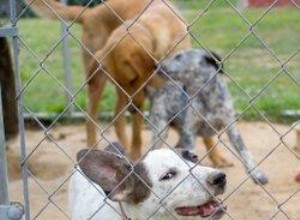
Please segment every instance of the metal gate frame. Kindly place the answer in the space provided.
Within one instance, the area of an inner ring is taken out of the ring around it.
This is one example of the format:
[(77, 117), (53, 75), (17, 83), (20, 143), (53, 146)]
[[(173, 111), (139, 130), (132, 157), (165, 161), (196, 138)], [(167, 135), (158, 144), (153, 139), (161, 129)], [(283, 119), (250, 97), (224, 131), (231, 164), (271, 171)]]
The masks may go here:
[[(0, 220), (20, 220), (23, 216), (25, 212), (25, 219), (30, 219), (29, 212), (29, 202), (27, 192), (28, 192), (27, 187), (28, 186), (27, 181), (26, 164), (22, 162), (21, 164), (23, 169), (22, 173), (23, 177), (24, 198), (25, 208), (21, 203), (9, 201), (8, 188), (7, 162), (6, 159), (6, 146), (4, 134), (4, 125), (2, 115), (2, 108), (1, 95), (0, 98), (0, 132), (0, 153), (0, 207)], [(16, 0), (9, 0), (10, 4), (10, 20), (11, 24), (7, 26), (0, 28), (0, 37), (8, 37), (12, 38), (12, 50), (14, 73), (16, 88), (18, 113), (19, 129), (22, 159), (23, 161), (26, 155), (25, 146), (24, 131), (25, 131), (23, 114), (21, 110), (23, 105), (22, 98), (19, 94), (21, 90), (20, 82), (19, 61), (19, 53), (18, 36), (19, 36), (17, 24), (16, 5)]]

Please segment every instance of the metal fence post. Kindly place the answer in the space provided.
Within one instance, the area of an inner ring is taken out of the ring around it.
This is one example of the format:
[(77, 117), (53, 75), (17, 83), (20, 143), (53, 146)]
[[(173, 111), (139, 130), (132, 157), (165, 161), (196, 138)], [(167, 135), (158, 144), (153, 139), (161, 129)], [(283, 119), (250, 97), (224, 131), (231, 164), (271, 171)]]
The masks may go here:
[[(73, 98), (72, 99), (73, 89), (72, 85), (72, 81), (71, 62), (70, 64), (71, 58), (71, 54), (70, 49), (68, 44), (69, 40), (68, 29), (68, 25), (63, 22), (62, 23), (62, 29), (61, 36), (63, 37), (62, 42), (62, 46), (63, 64), (64, 78), (66, 89), (68, 90), (66, 93), (66, 97), (67, 105), (70, 105), (67, 111), (68, 116), (71, 117), (73, 112), (73, 106), (69, 104), (71, 103)], [(61, 2), (62, 3), (66, 5), (67, 4), (67, 0), (60, 0)]]
[(7, 175), (6, 156), (6, 146), (4, 132), (3, 114), (2, 107), (2, 101), (1, 92), (0, 94), (0, 205), (8, 205), (8, 184)]
[(19, 220), (23, 217), (24, 211), (23, 206), (19, 203), (9, 203), (8, 188), (8, 174), (7, 169), (6, 150), (6, 146), (4, 132), (4, 127), (2, 105), (2, 101), (1, 92), (0, 95), (0, 219), (3, 220)]
[[(10, 14), (11, 24), (12, 28), (16, 30), (16, 34), (12, 36), (12, 53), (14, 69), (14, 73), (16, 88), (18, 112), (19, 132), (20, 140), (20, 144), (22, 160), (25, 161), (27, 154), (26, 155), (25, 134), (25, 130), (23, 110), (24, 109), (21, 90), (21, 84), (19, 66), (19, 44), (17, 24), (18, 19), (17, 18), (16, 5), (16, 0), (9, 0), (10, 4)], [(21, 218), (24, 212), (25, 212), (25, 219), (30, 220), (30, 210), (28, 185), (28, 181), (27, 164), (22, 162), (22, 171), (23, 185), (24, 205), (24, 209), (21, 204), (17, 203), (13, 206), (22, 211), (22, 215), (18, 218), (10, 218), (9, 220), (13, 219), (17, 220)], [(25, 211), (24, 210), (25, 207)]]

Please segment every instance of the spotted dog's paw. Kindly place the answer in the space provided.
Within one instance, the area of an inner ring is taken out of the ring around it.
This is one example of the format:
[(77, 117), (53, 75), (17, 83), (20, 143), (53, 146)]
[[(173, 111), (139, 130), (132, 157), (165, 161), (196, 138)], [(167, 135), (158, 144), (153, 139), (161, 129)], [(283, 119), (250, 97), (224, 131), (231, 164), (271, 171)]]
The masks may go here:
[(268, 178), (264, 172), (263, 171), (256, 168), (257, 169), (252, 170), (250, 173), (251, 177), (256, 184), (259, 184), (264, 185), (268, 183)]

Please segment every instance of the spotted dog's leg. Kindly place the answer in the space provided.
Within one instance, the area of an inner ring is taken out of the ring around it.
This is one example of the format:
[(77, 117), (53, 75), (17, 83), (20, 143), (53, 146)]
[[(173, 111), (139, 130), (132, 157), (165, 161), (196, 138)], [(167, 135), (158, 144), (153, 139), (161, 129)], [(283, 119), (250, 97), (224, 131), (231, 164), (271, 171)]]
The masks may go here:
[(257, 183), (264, 185), (264, 184), (268, 183), (268, 179), (264, 172), (257, 167), (256, 168), (257, 165), (252, 156), (244, 144), (240, 134), (238, 130), (235, 126), (232, 126), (226, 130), (229, 137), (231, 143), (240, 156), (242, 160), (243, 164), (251, 176), (254, 182)]
[(150, 146), (154, 149), (158, 149), (162, 147), (163, 145), (163, 140), (166, 140), (168, 132), (168, 129), (169, 125), (168, 125), (166, 109), (162, 106), (165, 106), (155, 101), (152, 104), (150, 115), (150, 119), (151, 123), (150, 125), (152, 129), (152, 142), (151, 140), (152, 146)]
[(189, 107), (186, 111), (186, 115), (184, 119), (183, 125), (181, 125), (180, 134), (180, 138), (179, 142), (176, 147), (177, 148), (181, 148), (184, 150), (188, 150), (190, 151), (195, 150), (195, 142), (197, 127), (197, 123), (200, 121), (198, 121), (193, 109)]
[(213, 136), (209, 136), (211, 137), (207, 137), (203, 138), (204, 143), (209, 153), (208, 155), (211, 160), (216, 167), (228, 167), (233, 166), (233, 163), (227, 159), (225, 155), (221, 150), (216, 147), (216, 143)]

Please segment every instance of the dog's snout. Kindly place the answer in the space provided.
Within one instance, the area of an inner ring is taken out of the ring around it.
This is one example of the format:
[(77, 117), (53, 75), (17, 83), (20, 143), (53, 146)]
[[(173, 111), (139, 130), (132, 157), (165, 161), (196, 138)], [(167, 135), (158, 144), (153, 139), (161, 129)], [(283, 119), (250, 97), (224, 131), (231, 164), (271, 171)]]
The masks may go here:
[(209, 184), (214, 187), (223, 188), (221, 189), (225, 188), (227, 180), (226, 182), (226, 174), (222, 173), (224, 172), (220, 172), (216, 174), (210, 176), (207, 181), (208, 181)]

